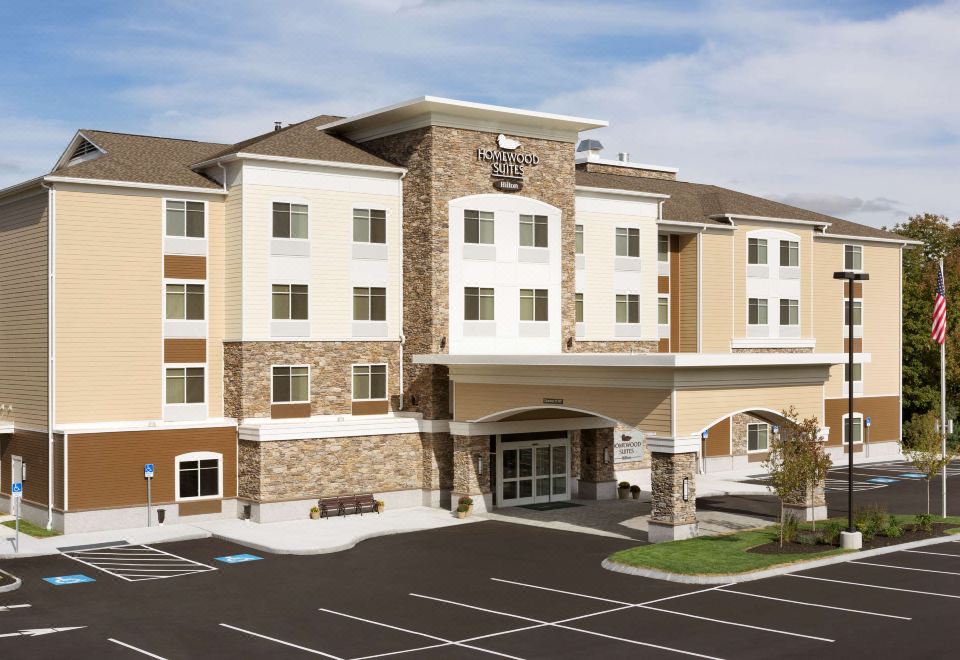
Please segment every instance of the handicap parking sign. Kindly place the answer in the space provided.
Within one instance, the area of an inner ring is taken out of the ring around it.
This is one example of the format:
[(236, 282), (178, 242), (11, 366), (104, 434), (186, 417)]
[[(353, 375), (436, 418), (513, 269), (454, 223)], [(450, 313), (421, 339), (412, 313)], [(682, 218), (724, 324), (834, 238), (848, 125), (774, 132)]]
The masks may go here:
[(85, 575), (81, 574), (77, 574), (73, 575), (52, 577), (46, 577), (42, 580), (54, 585), (59, 586), (91, 582), (95, 582), (96, 580)]
[(153, 478), (155, 470), (154, 468), (154, 464), (144, 464), (144, 474), (145, 478)]
[(250, 554), (238, 554), (229, 556), (217, 557), (216, 560), (224, 563), (231, 564), (242, 563), (252, 561), (261, 560), (261, 557)]
[(16, 483), (12, 483), (11, 488), (11, 493), (14, 499), (21, 498), (22, 496), (22, 483), (18, 482)]

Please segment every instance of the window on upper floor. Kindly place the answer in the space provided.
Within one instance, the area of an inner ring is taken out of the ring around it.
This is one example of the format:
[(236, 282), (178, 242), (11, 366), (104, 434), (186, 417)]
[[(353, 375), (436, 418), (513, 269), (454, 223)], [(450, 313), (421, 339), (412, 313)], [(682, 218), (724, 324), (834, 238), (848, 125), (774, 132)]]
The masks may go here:
[(386, 321), (386, 289), (382, 287), (353, 287), (353, 321)]
[(768, 263), (767, 248), (767, 240), (758, 238), (748, 238), (748, 264), (753, 265), (765, 265)]
[(273, 366), (272, 371), (272, 403), (304, 403), (310, 401), (309, 390), (309, 366)]
[(794, 326), (799, 325), (799, 300), (793, 299), (780, 299), (780, 326)]
[(353, 388), (352, 401), (383, 400), (387, 399), (387, 364), (369, 364), (367, 365), (352, 365), (352, 382)]
[(578, 223), (575, 227), (575, 254), (584, 254), (584, 226)]
[(274, 284), (272, 288), (272, 319), (277, 320), (308, 320), (308, 285), (302, 285)]
[(660, 263), (669, 263), (669, 236), (661, 233), (658, 237), (658, 243), (657, 245), (658, 249), (657, 256)]
[(386, 211), (377, 209), (353, 209), (353, 241), (359, 243), (386, 244)]
[(799, 242), (795, 241), (780, 240), (780, 267), (799, 267)]
[(575, 323), (584, 323), (584, 298), (583, 293), (575, 293)]
[(171, 367), (165, 369), (165, 403), (170, 404), (186, 404), (203, 403), (205, 399), (205, 367)]
[(768, 300), (760, 298), (750, 298), (748, 301), (748, 325), (768, 325)]
[(764, 423), (753, 423), (748, 425), (748, 451), (753, 452), (768, 451), (768, 443), (769, 425)]
[(165, 319), (170, 320), (203, 320), (205, 316), (205, 284), (175, 284), (167, 283), (166, 287), (166, 306)]
[(616, 294), (615, 298), (616, 310), (616, 323), (621, 323), (636, 324), (640, 323), (640, 303), (638, 294)]
[(669, 325), (669, 296), (658, 296), (658, 325)]
[(863, 269), (863, 261), (862, 246), (856, 245), (844, 245), (844, 270), (848, 270), (859, 271)]
[[(863, 378), (862, 363), (854, 363), (852, 372), (853, 376), (853, 382), (855, 383), (862, 382)], [(845, 362), (844, 369), (844, 382), (850, 383), (850, 365)]]
[(527, 215), (523, 214), (519, 216), (519, 245), (522, 247), (539, 247), (544, 248), (548, 247), (548, 218), (544, 215)]
[(174, 237), (205, 238), (205, 204), (201, 202), (167, 200), (165, 211), (166, 218), (165, 227), (166, 236)]
[[(853, 300), (852, 317), (852, 322), (854, 326), (861, 326), (863, 321), (863, 304), (861, 300)], [(844, 325), (850, 325), (851, 321), (851, 314), (850, 301), (844, 301), (845, 318)]]
[(639, 229), (635, 228), (618, 228), (616, 230), (616, 256), (629, 257), (640, 257), (640, 242)]
[(544, 289), (520, 289), (520, 321), (532, 321), (543, 322), (548, 321), (548, 290)]
[(273, 202), (273, 238), (285, 238), (304, 239), (308, 238), (308, 206), (300, 204)]
[(481, 287), (466, 287), (464, 297), (464, 319), (469, 321), (474, 320), (494, 320), (494, 289)]
[(464, 210), (464, 242), (474, 244), (494, 244), (495, 240), (495, 230), (494, 213), (488, 211)]

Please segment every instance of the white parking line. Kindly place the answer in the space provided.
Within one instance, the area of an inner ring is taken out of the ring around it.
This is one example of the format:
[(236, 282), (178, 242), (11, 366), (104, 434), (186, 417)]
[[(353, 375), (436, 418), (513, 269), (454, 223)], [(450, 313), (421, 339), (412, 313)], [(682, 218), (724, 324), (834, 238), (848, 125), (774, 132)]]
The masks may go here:
[(32, 606), (29, 604), (14, 604), (12, 605), (0, 606), (0, 612), (16, 609), (23, 608), (28, 608)]
[(343, 658), (307, 647), (299, 645), (248, 630), (220, 622), (220, 626), (274, 642), (303, 651), (335, 660), (344, 660)]
[(777, 601), (804, 606), (842, 611), (859, 614), (898, 619), (911, 621), (913, 617), (908, 617), (868, 611), (816, 603), (812, 603), (746, 592), (724, 589), (720, 589), (716, 592), (721, 593), (733, 594)]
[(933, 596), (960, 599), (960, 595), (947, 594), (902, 588), (840, 580), (805, 575), (793, 574), (786, 574), (785, 577), (794, 578), (809, 579), (848, 585), (910, 593)]
[(168, 660), (162, 656), (157, 655), (126, 643), (113, 638), (108, 638), (108, 641), (114, 643), (132, 650), (142, 654), (159, 660)]
[(175, 577), (218, 570), (214, 567), (198, 562), (146, 545), (115, 546), (85, 550), (66, 550), (61, 553), (71, 559), (129, 582)]
[(624, 605), (633, 605), (632, 603), (601, 597), (542, 586), (504, 579), (496, 578), (490, 578), (491, 580), (504, 583), (525, 587), (569, 595), (582, 597), (583, 598)]
[(862, 565), (912, 571), (941, 574), (960, 575), (960, 572), (938, 570), (892, 565), (887, 564), (862, 561), (855, 561), (851, 564)]
[(903, 550), (902, 552), (930, 555), (949, 557), (960, 559), (960, 554), (944, 553), (935, 552), (929, 551)]

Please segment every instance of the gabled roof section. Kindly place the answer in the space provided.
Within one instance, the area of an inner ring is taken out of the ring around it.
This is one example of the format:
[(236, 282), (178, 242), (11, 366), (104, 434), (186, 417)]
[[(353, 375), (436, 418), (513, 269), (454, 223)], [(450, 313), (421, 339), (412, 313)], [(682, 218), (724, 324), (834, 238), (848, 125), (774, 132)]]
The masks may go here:
[(712, 185), (662, 179), (591, 172), (587, 172), (577, 169), (576, 174), (576, 185), (596, 188), (665, 194), (669, 195), (663, 206), (663, 220), (729, 226), (729, 221), (722, 216), (735, 216), (772, 218), (815, 223), (827, 226), (823, 235), (853, 236), (866, 238), (891, 239), (903, 242), (905, 238), (894, 233), (740, 192)]
[(374, 155), (348, 140), (317, 129), (318, 127), (339, 120), (338, 116), (322, 115), (301, 122), (239, 142), (201, 160), (196, 161), (195, 166), (207, 161), (240, 153), (274, 157), (340, 163), (364, 166), (397, 168), (395, 164)]
[[(164, 185), (216, 190), (222, 189), (220, 184), (192, 169), (191, 165), (223, 149), (224, 144), (109, 132), (84, 129), (78, 132), (71, 146), (81, 137), (93, 144), (103, 153), (97, 158), (78, 161), (59, 162), (50, 175), (60, 177)], [(64, 156), (68, 156), (73, 152), (68, 149)]]
[(67, 147), (58, 160), (53, 169), (55, 170), (66, 166), (75, 164), (96, 158), (106, 153), (104, 149), (99, 146), (81, 131), (78, 131), (71, 140)]

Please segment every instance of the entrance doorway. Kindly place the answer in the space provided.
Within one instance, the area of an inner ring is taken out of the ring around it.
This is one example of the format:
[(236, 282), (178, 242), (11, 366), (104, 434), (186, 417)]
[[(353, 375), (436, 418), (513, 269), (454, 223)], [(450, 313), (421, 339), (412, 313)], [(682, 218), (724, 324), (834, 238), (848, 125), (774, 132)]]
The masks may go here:
[(499, 506), (512, 506), (570, 500), (570, 454), (569, 439), (565, 433), (561, 436), (554, 434), (550, 437), (529, 437), (540, 434), (497, 435), (497, 467), (496, 472), (497, 502)]

